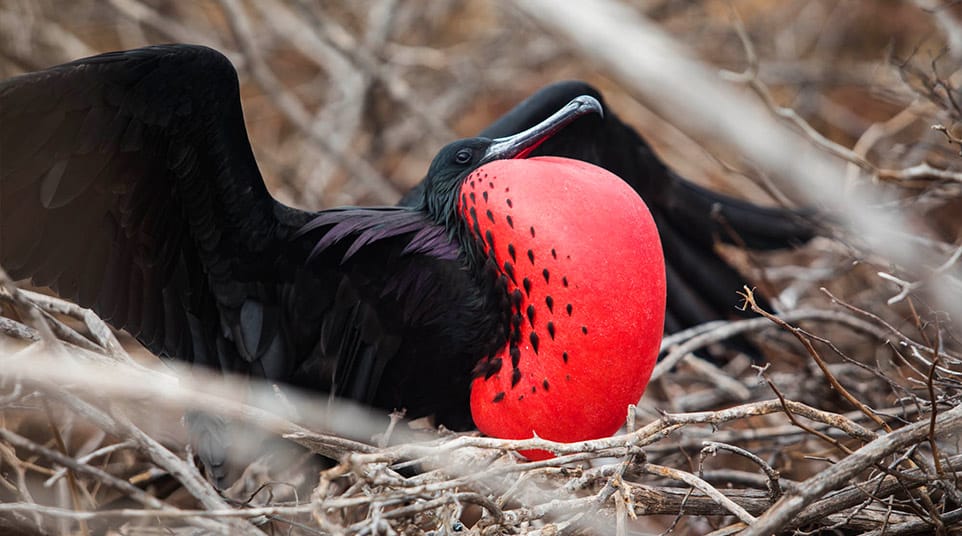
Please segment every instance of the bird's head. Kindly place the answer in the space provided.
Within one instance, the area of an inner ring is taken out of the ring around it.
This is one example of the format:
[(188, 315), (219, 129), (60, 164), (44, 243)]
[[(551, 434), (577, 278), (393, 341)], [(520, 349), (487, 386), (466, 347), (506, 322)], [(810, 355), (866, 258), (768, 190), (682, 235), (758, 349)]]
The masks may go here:
[(426, 194), (423, 198), (421, 207), (434, 221), (449, 228), (454, 228), (457, 215), (457, 200), (463, 181), (473, 171), (486, 164), (499, 160), (525, 158), (535, 149), (578, 118), (592, 113), (603, 114), (603, 108), (599, 101), (592, 96), (582, 95), (573, 99), (545, 120), (517, 134), (494, 139), (481, 137), (463, 139), (451, 143), (442, 148), (431, 163), (425, 182)]

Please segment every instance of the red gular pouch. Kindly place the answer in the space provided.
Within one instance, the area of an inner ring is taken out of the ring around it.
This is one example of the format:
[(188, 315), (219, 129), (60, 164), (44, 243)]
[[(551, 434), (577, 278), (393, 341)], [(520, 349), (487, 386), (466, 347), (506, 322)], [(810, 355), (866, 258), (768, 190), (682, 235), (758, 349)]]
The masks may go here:
[[(606, 170), (584, 162), (556, 157), (498, 160), (478, 168), (463, 181), (459, 208), (467, 219), (473, 207), (478, 223), (479, 239), (507, 278), (512, 316), (508, 344), (495, 356), (503, 363), (496, 373), (472, 381), (471, 412), (478, 429), (489, 436), (510, 439), (540, 438), (562, 442), (574, 442), (611, 436), (625, 422), (628, 405), (636, 403), (644, 391), (657, 358), (663, 331), (666, 296), (665, 266), (659, 236), (647, 206), (625, 182)], [(531, 460), (552, 457), (545, 451), (521, 452)]]

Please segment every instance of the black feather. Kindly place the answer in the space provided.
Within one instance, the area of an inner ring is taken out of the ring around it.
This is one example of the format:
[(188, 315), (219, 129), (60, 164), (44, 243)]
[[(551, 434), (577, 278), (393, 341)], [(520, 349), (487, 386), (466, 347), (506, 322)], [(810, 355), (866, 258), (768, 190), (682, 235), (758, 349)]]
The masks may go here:
[[(494, 137), (512, 134), (540, 121), (577, 95), (598, 93), (585, 84), (566, 83), (543, 90), (487, 129), (484, 137), (460, 141), (441, 150), (422, 185), (399, 207), (333, 209), (314, 213), (286, 207), (268, 195), (247, 139), (235, 69), (221, 53), (200, 46), (166, 45), (100, 55), (0, 82), (0, 262), (16, 279), (29, 277), (90, 307), (115, 326), (127, 330), (158, 355), (354, 398), (385, 409), (406, 408), (410, 417), (433, 414), (438, 422), (455, 429), (470, 426), (469, 387), (475, 365), (506, 344), (511, 296), (456, 209), (456, 194), (466, 173), (483, 163), (475, 158), (452, 168), (452, 156), (465, 149), (481, 155)], [(804, 240), (810, 233), (783, 221), (786, 213), (755, 207), (690, 186), (666, 170), (636, 133), (608, 112), (603, 119), (581, 118), (538, 148), (535, 154), (559, 154), (598, 163), (621, 175), (647, 199), (660, 226), (669, 221), (693, 236), (679, 235), (693, 244), (709, 243), (722, 227), (706, 218), (705, 204), (721, 204), (720, 215), (752, 245), (778, 245), (790, 239)], [(222, 448), (230, 444), (218, 430), (204, 429), (204, 419), (193, 419), (190, 430), (205, 464), (218, 480), (225, 474)], [(710, 296), (708, 307), (682, 316), (681, 324), (716, 315), (719, 298)], [(689, 280), (692, 272), (675, 270), (684, 288), (700, 288), (706, 282)], [(730, 287), (734, 271), (723, 265), (721, 293)], [(683, 226), (688, 204), (702, 221)], [(676, 191), (680, 206), (665, 197)], [(766, 232), (754, 227), (767, 222)]]
[[(451, 429), (470, 426), (468, 387), (476, 360), (494, 353), (501, 314), (485, 283), (463, 268), (464, 256), (452, 231), (424, 212), (407, 208), (337, 209), (313, 214), (283, 206), (267, 194), (245, 133), (236, 72), (221, 53), (199, 46), (169, 45), (101, 55), (0, 82), (0, 225), (0, 263), (17, 279), (31, 277), (93, 309), (118, 328), (126, 329), (158, 355), (355, 398), (385, 409), (406, 408), (410, 417), (432, 414)], [(214, 477), (223, 474), (222, 440), (217, 433), (197, 433), (200, 454)]]

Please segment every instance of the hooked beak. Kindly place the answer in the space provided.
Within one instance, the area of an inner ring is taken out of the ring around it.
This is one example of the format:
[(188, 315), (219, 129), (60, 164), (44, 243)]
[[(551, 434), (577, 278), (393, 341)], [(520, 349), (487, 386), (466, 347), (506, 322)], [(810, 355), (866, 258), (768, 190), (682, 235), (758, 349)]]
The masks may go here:
[(591, 96), (583, 95), (573, 99), (567, 104), (542, 122), (512, 136), (494, 139), (489, 147), (481, 158), (480, 164), (488, 163), (495, 160), (524, 158), (545, 141), (549, 139), (569, 124), (580, 117), (594, 112), (603, 117), (603, 109), (598, 100)]

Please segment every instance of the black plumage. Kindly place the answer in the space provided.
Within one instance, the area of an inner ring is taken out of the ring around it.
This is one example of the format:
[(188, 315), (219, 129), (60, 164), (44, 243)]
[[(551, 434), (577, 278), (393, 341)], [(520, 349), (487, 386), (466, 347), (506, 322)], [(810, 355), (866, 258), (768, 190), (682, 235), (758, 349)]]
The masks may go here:
[[(313, 213), (285, 207), (269, 195), (257, 168), (244, 127), (236, 71), (222, 54), (202, 46), (170, 45), (104, 54), (0, 82), (0, 263), (16, 278), (28, 278), (94, 310), (114, 326), (128, 331), (154, 353), (196, 364), (324, 391), (382, 408), (405, 408), (411, 416), (430, 415), (451, 428), (470, 427), (469, 385), (475, 365), (505, 344), (508, 296), (454, 208), (461, 177), (490, 159), (514, 157), (512, 141), (471, 138), (443, 148), (428, 173), (428, 192), (415, 206), (335, 209)], [(211, 421), (196, 418), (192, 425), (204, 459), (215, 467), (223, 463), (216, 435), (204, 431)]]
[(491, 353), (499, 317), (473, 274), (463, 269), (462, 253), (454, 237), (432, 213), (426, 197), (423, 207), (345, 208), (314, 213), (287, 208), (268, 195), (249, 145), (241, 112), (236, 71), (222, 54), (200, 46), (171, 45), (105, 54), (4, 81), (0, 87), (0, 262), (16, 278), (28, 278), (96, 311), (115, 327), (126, 329), (154, 353), (202, 365), (323, 390), (385, 408), (406, 407), (413, 415), (434, 414), (448, 426), (470, 426), (467, 404), (469, 375), (480, 354)]
[[(451, 428), (471, 427), (468, 399), (471, 374), (492, 374), (474, 367), (504, 345), (510, 329), (510, 299), (492, 266), (455, 212), (458, 178), (482, 163), (493, 141), (532, 126), (579, 94), (599, 95), (582, 83), (564, 83), (542, 90), (473, 139), (450, 145), (440, 152), (425, 181), (396, 207), (344, 208), (308, 213), (279, 204), (266, 190), (247, 139), (235, 69), (221, 53), (199, 46), (166, 45), (100, 55), (0, 82), (0, 264), (16, 278), (28, 278), (94, 310), (117, 328), (126, 329), (154, 353), (201, 365), (333, 393), (382, 408), (406, 408), (410, 416), (429, 415)], [(713, 235), (726, 236), (709, 214), (715, 206), (750, 247), (776, 247), (809, 237), (809, 229), (782, 210), (763, 209), (698, 188), (667, 170), (635, 132), (608, 112), (603, 119), (583, 116), (532, 153), (569, 156), (598, 164), (625, 178), (647, 201), (662, 232), (669, 264), (669, 330), (712, 319), (729, 309), (740, 278), (711, 249)], [(223, 462), (214, 438), (201, 453), (215, 466)]]

